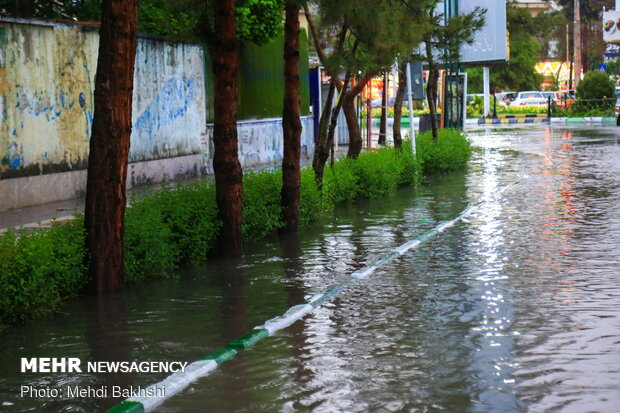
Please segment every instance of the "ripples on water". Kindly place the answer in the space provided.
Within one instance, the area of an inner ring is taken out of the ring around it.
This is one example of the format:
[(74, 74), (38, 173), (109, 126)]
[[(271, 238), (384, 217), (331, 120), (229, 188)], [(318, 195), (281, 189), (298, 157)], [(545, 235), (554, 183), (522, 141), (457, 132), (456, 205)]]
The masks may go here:
[[(417, 190), (404, 190), (387, 199), (351, 204), (303, 234), (300, 240), (270, 241), (254, 247), (242, 262), (211, 261), (207, 266), (186, 270), (179, 281), (163, 280), (131, 288), (112, 303), (73, 302), (66, 310), (70, 315), (16, 328), (2, 334), (0, 400), (15, 404), (0, 410), (36, 409), (42, 403), (15, 398), (19, 385), (29, 380), (56, 385), (66, 382), (84, 384), (150, 384), (161, 376), (26, 376), (15, 372), (19, 356), (70, 356), (98, 360), (195, 360), (330, 284), (345, 282), (348, 274), (407, 240), (420, 235), (479, 200), (487, 202), (465, 220), (352, 287), (308, 317), (238, 356), (163, 405), (163, 412), (224, 411), (261, 411), (382, 412), (395, 411), (504, 412), (517, 411), (616, 412), (620, 403), (620, 284), (618, 279), (620, 235), (620, 150), (615, 127), (579, 128), (535, 126), (528, 128), (478, 130), (471, 135), (477, 149), (466, 174), (450, 175)], [(46, 408), (78, 411), (109, 406), (114, 400), (47, 401)], [(501, 190), (519, 178), (521, 183), (500, 194)], [(98, 312), (99, 305), (109, 309), (107, 317)], [(227, 274), (222, 282), (214, 274)]]

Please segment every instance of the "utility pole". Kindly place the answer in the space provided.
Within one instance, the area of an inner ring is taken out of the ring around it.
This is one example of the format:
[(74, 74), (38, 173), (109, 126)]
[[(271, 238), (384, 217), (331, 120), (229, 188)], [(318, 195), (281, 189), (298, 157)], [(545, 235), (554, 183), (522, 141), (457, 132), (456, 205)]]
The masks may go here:
[(576, 89), (580, 79), (582, 69), (581, 52), (581, 48), (580, 9), (580, 0), (574, 0), (574, 73), (575, 71), (574, 80), (574, 88)]

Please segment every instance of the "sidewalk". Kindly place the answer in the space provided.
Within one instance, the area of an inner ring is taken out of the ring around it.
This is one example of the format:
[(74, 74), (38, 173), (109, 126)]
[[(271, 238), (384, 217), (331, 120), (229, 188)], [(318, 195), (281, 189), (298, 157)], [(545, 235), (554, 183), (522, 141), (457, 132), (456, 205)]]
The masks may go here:
[[(0, 212), (0, 234), (11, 228), (23, 227), (26, 228), (43, 228), (51, 226), (54, 221), (64, 221), (73, 219), (75, 214), (82, 213), (84, 209), (85, 196), (60, 201), (21, 208), (10, 209)], [(213, 175), (209, 174), (193, 178), (147, 185), (142, 185), (132, 188), (127, 191), (127, 198), (128, 200), (162, 188), (185, 184), (206, 179), (214, 179)], [(281, 159), (277, 163), (258, 165), (244, 168), (244, 170), (258, 170), (279, 167), (281, 163)], [(302, 155), (301, 163), (303, 167), (312, 163), (312, 158)], [(340, 146), (338, 150), (338, 154), (346, 153), (348, 146)]]

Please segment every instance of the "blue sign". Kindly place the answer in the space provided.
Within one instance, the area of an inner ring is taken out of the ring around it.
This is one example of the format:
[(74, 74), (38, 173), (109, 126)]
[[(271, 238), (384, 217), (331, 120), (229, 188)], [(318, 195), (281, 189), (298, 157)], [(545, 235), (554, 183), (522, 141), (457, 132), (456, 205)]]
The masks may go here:
[(606, 72), (607, 68), (606, 64), (602, 64), (598, 65), (598, 71)]

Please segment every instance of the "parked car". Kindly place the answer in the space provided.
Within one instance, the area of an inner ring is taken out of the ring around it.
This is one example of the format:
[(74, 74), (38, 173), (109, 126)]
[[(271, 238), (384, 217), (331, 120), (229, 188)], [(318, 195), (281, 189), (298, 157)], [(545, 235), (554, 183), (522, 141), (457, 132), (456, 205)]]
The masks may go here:
[(500, 92), (495, 94), (495, 96), (497, 100), (497, 104), (500, 106), (509, 106), (516, 98), (517, 92), (509, 91), (507, 92)]
[(521, 106), (547, 106), (547, 100), (545, 96), (543, 96), (542, 92), (536, 91), (526, 91), (518, 93), (516, 99), (509, 105), (517, 107)]
[(563, 91), (543, 91), (542, 94), (546, 99), (551, 98), (554, 104), (559, 107), (569, 107), (574, 102), (574, 98), (567, 92)]
[(575, 98), (569, 92), (563, 91), (559, 91), (561, 92), (555, 92), (557, 96), (555, 103), (558, 107), (568, 108), (575, 102)]

